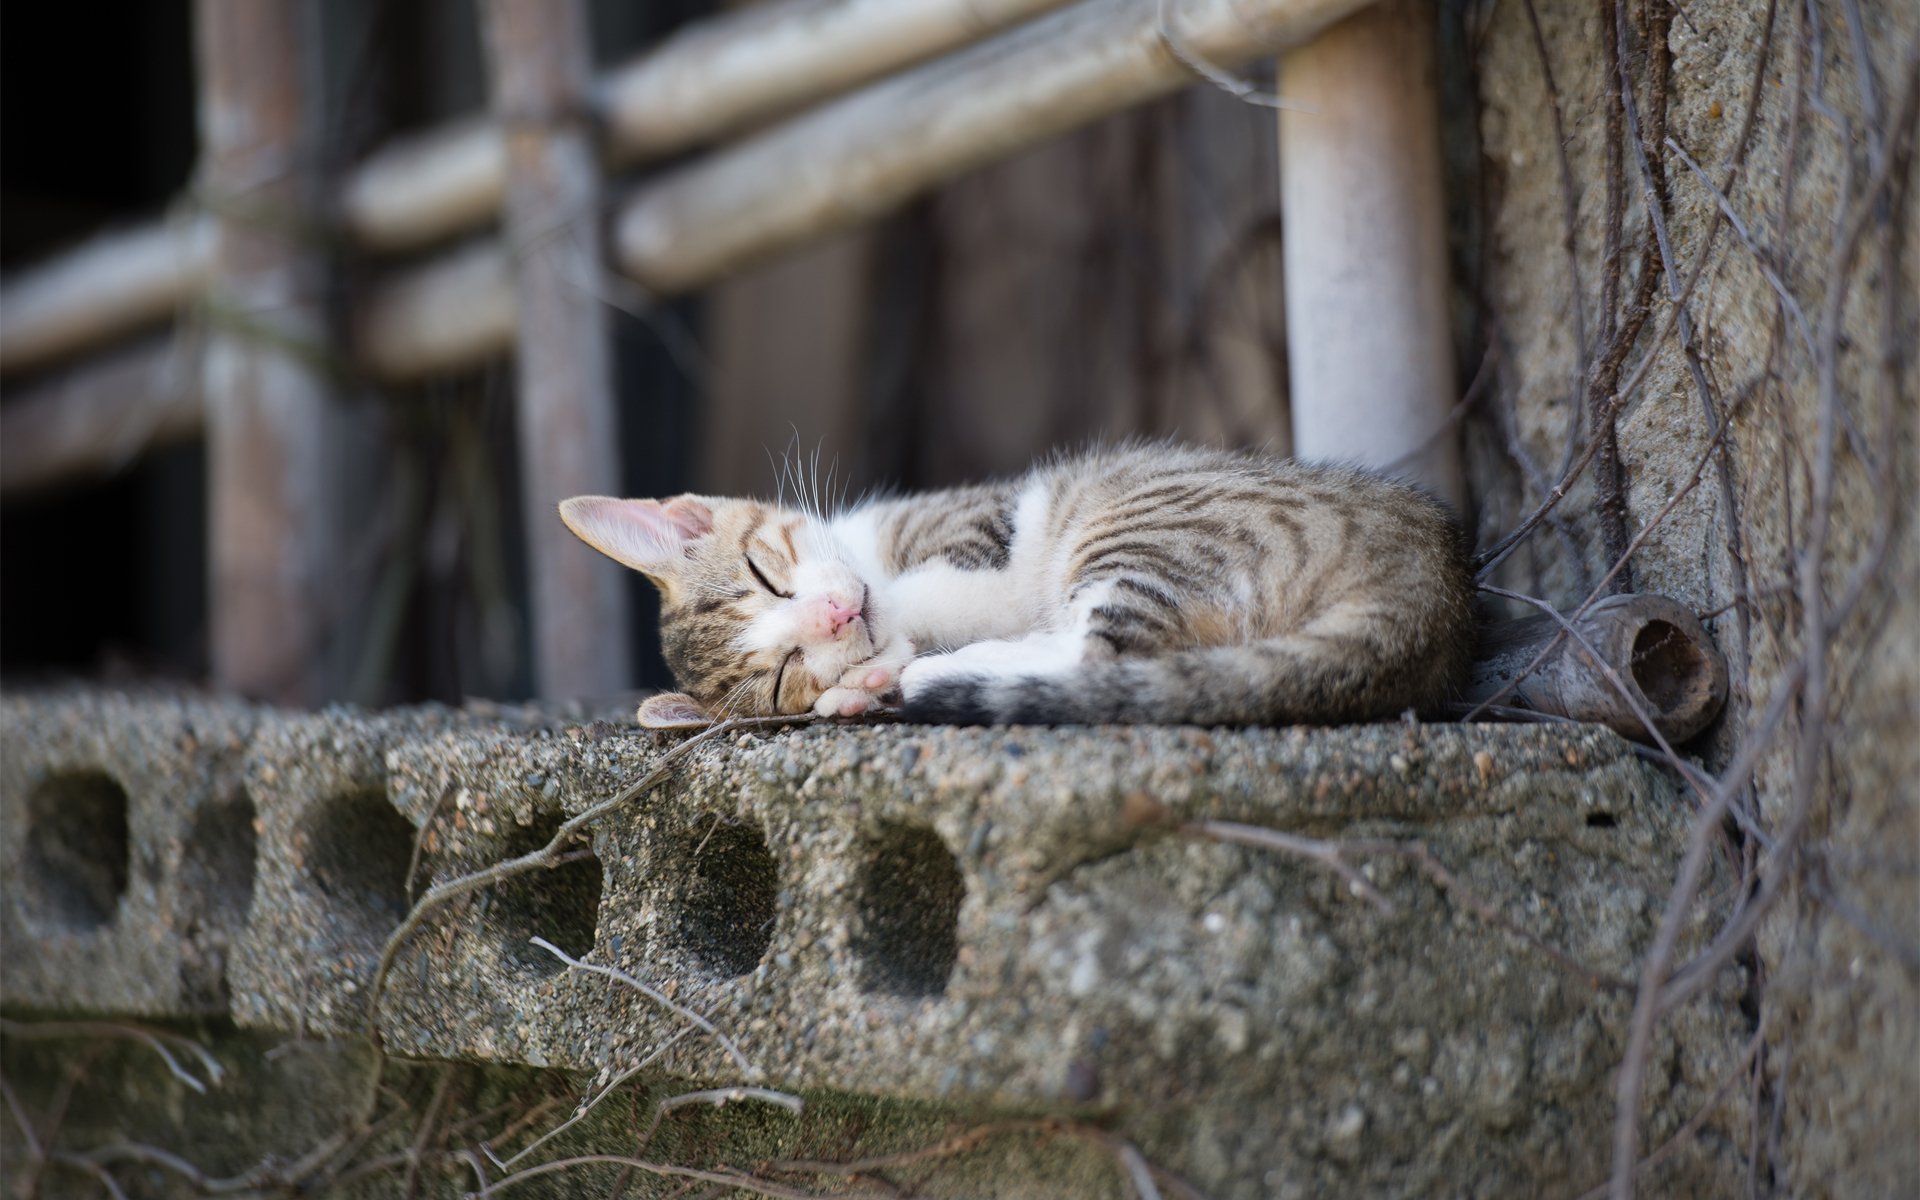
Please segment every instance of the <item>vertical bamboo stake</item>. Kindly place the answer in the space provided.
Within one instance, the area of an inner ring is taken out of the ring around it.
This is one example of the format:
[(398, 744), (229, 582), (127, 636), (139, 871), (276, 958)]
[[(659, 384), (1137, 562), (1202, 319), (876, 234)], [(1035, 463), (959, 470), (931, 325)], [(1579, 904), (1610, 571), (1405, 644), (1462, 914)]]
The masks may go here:
[(629, 684), (626, 584), (613, 564), (563, 532), (554, 513), (559, 501), (574, 494), (613, 494), (619, 487), (608, 331), (596, 284), (601, 266), (598, 165), (588, 121), (589, 57), (585, 0), (486, 0), (483, 9), (495, 114), (505, 132), (508, 165), (504, 233), (513, 251), (517, 327), (518, 431), (537, 690), (544, 696), (605, 696)]
[(329, 399), (320, 366), (326, 353), (321, 295), (325, 264), (311, 220), (317, 200), (308, 68), (301, 46), (311, 44), (303, 0), (196, 0), (195, 16), (200, 82), (201, 188), (212, 211), (212, 255), (207, 297), (214, 327), (203, 364), (208, 423), (209, 549), (212, 668), (218, 685), (287, 704), (318, 701), (327, 693), (321, 660), (327, 625), (320, 592), (334, 547), (334, 475), (329, 458)]
[(1424, 0), (1385, 0), (1342, 21), (1280, 59), (1280, 92), (1304, 107), (1281, 111), (1280, 127), (1287, 333), (1295, 453), (1306, 458), (1345, 460), (1395, 470), (1460, 506), (1465, 498), (1456, 437), (1446, 427), (1457, 384), (1448, 310), (1448, 262), (1439, 138), (1432, 6)]

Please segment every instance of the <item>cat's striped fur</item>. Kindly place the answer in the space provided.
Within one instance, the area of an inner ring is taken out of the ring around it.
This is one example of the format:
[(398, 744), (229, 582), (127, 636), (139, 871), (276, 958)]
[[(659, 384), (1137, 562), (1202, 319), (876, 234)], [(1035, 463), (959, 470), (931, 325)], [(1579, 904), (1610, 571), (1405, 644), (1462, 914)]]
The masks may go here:
[(1139, 445), (1060, 458), (1007, 482), (867, 503), (826, 519), (744, 500), (568, 501), (562, 516), (590, 543), (652, 576), (663, 591), (663, 644), (679, 681), (708, 713), (787, 712), (859, 713), (900, 689), (909, 718), (970, 723), (1188, 722), (1214, 724), (1358, 721), (1438, 708), (1466, 668), (1471, 646), (1471, 579), (1463, 536), (1447, 510), (1417, 489), (1349, 468), (1165, 445)]

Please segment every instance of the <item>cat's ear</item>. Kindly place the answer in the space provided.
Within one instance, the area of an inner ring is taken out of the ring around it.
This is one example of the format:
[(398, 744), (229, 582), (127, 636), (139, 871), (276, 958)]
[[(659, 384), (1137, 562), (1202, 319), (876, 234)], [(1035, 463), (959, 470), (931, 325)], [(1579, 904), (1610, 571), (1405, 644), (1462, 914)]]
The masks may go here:
[(585, 496), (566, 499), (558, 506), (561, 519), (574, 534), (597, 550), (623, 564), (659, 580), (673, 575), (692, 543), (712, 531), (713, 517), (711, 507), (696, 497), (682, 495), (666, 501)]
[(700, 728), (713, 724), (714, 718), (702, 705), (687, 694), (674, 692), (651, 695), (640, 706), (636, 715), (640, 725), (648, 729), (664, 730)]

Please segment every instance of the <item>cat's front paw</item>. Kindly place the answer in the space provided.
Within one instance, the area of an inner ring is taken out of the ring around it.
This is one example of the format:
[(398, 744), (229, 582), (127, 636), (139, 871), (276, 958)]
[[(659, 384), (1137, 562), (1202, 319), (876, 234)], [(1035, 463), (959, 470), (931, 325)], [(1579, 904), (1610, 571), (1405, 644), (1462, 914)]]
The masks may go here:
[(861, 715), (879, 706), (879, 698), (872, 693), (858, 688), (834, 687), (822, 693), (814, 703), (813, 710), (817, 715), (824, 717), (852, 717)]
[(898, 639), (881, 654), (847, 669), (834, 687), (827, 690), (815, 701), (814, 710), (820, 716), (857, 716), (883, 706), (898, 696), (902, 670), (913, 654), (912, 644), (902, 639)]

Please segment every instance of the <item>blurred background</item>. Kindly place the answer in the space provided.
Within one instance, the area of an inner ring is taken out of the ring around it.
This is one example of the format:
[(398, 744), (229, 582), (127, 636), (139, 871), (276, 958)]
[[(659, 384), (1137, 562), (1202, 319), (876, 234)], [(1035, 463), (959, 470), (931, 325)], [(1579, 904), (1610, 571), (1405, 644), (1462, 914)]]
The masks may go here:
[[(847, 491), (935, 486), (1018, 469), (1045, 449), (1135, 434), (1175, 434), (1217, 444), (1288, 448), (1274, 113), (1199, 84), (967, 174), (887, 216), (664, 302), (621, 292), (599, 297), (610, 342), (621, 493), (771, 493), (789, 456)], [(271, 698), (389, 703), (530, 695), (540, 689), (531, 651), (528, 538), (566, 539), (558, 520), (531, 529), (521, 507), (515, 369), (507, 354), (406, 380), (371, 379), (341, 352), (321, 352), (340, 531), (324, 569), (313, 679), (242, 686)], [(69, 385), (75, 354), (29, 362), (14, 354), (0, 381), (0, 436), (12, 443), (0, 506), (0, 668), (13, 680), (76, 673), (112, 681), (210, 678), (208, 451), (197, 424), (159, 397), (94, 420), (120, 433), (96, 452), (50, 456), (33, 401)], [(194, 4), (187, 0), (112, 6), (7, 4), (0, 11), (0, 270), (11, 279), (97, 237), (189, 210), (201, 184)], [(382, 146), (487, 111), (490, 101), (484, 6), (465, 0), (347, 0), (308, 7), (299, 38), (310, 103), (304, 127), (323, 193)], [(711, 0), (596, 1), (586, 6), (594, 73), (603, 74), (730, 6)], [(323, 319), (345, 328), (373, 285), (462, 245), (458, 236), (431, 238), (391, 255), (331, 254), (312, 285)], [(170, 360), (166, 386), (190, 403), (219, 313), (202, 304), (113, 341)], [(607, 639), (634, 686), (664, 686), (651, 588), (626, 575), (628, 636)], [(687, 150), (608, 175), (602, 212), (629, 186), (692, 156)]]

